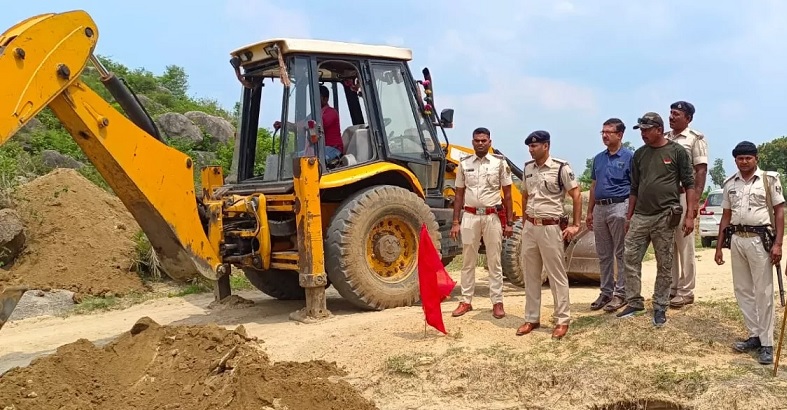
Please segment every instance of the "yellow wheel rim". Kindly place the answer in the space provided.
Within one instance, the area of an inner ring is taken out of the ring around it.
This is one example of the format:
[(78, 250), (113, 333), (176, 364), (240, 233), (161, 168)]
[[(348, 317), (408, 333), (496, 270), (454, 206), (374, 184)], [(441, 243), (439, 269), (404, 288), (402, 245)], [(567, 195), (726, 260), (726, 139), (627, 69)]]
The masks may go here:
[(417, 258), (417, 246), (416, 233), (412, 226), (400, 217), (393, 215), (388, 215), (379, 220), (371, 229), (366, 241), (366, 256), (369, 268), (381, 279), (388, 282), (397, 282), (407, 277), (416, 268)]

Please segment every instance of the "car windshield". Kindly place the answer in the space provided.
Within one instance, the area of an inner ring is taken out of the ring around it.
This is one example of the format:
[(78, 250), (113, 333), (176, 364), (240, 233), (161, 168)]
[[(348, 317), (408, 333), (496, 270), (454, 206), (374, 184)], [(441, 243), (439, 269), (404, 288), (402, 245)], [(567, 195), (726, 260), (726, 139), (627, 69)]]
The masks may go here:
[(721, 206), (722, 202), (722, 194), (716, 193), (714, 194), (710, 194), (708, 197), (707, 206), (712, 206), (716, 207)]

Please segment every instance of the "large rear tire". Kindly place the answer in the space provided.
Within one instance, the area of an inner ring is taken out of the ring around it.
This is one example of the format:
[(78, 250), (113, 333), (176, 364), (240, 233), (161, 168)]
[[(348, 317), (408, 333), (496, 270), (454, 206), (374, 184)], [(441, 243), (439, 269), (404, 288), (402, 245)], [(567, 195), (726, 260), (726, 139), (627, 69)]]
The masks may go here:
[[(514, 285), (523, 288), (525, 287), (524, 274), (524, 266), (522, 266), (522, 249), (521, 242), (523, 231), (523, 220), (516, 221), (513, 227), (513, 233), (511, 237), (504, 240), (501, 258), (501, 263), (504, 276)], [(547, 280), (546, 272), (542, 270), (541, 276), (542, 286)]]
[(377, 310), (412, 305), (419, 300), (419, 286), (417, 266), (420, 231), (422, 224), (426, 224), (438, 254), (441, 248), (439, 225), (427, 204), (417, 195), (405, 189), (394, 186), (374, 186), (357, 192), (345, 200), (336, 211), (328, 228), (325, 250), (326, 272), (331, 282), (340, 295), (358, 307), (369, 310)]
[(259, 290), (267, 295), (280, 300), (305, 300), (305, 289), (300, 286), (299, 281), (298, 272), (275, 269), (271, 269), (263, 271), (249, 268), (245, 268), (243, 271), (249, 282)]

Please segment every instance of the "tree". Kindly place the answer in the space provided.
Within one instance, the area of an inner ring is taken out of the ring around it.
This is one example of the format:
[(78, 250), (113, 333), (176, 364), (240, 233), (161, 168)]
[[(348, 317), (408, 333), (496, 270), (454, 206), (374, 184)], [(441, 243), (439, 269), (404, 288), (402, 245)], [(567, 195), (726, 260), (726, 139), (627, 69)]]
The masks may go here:
[(186, 96), (188, 89), (188, 76), (183, 68), (175, 65), (168, 65), (165, 69), (164, 74), (159, 77), (160, 83), (174, 94), (181, 97)]
[(593, 158), (586, 158), (586, 165), (584, 170), (582, 174), (578, 177), (578, 182), (580, 186), (580, 190), (583, 191), (588, 190), (592, 182), (591, 175), (593, 164)]
[(726, 178), (726, 173), (723, 165), (723, 161), (721, 158), (717, 158), (714, 162), (713, 168), (709, 171), (713, 184), (718, 187), (722, 187), (723, 183)]
[[(586, 159), (586, 165), (584, 170), (582, 174), (578, 177), (578, 182), (582, 191), (588, 190), (591, 186), (592, 180), (591, 176), (593, 164), (593, 157)], [(628, 141), (624, 141), (621, 148), (625, 148), (635, 152), (636, 148)]]
[(776, 171), (780, 173), (782, 185), (785, 186), (787, 179), (785, 176), (785, 170), (787, 170), (787, 136), (783, 136), (759, 145), (758, 147), (759, 167), (764, 170), (772, 171)]

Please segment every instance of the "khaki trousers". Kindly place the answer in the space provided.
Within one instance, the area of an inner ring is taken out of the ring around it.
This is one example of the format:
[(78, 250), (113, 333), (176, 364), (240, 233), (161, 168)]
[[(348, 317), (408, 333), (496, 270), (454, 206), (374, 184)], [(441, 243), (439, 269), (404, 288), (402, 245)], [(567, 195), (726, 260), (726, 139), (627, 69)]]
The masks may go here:
[(687, 206), (685, 193), (680, 195), (680, 202), (683, 209), (683, 213), (679, 224), (675, 229), (675, 241), (673, 256), (674, 254), (671, 270), (672, 275), (671, 292), (678, 296), (692, 296), (695, 288), (696, 267), (695, 250), (696, 243), (694, 233), (684, 237), (682, 228), (686, 217)]
[(764, 248), (761, 239), (757, 236), (747, 238), (733, 234), (730, 248), (734, 290), (735, 295), (744, 318), (744, 322), (749, 332), (749, 337), (759, 337), (762, 346), (773, 346), (774, 322), (774, 290), (772, 265), (769, 254)]
[(565, 268), (562, 233), (558, 225), (534, 225), (526, 220), (522, 234), (521, 261), (525, 270), (524, 277), (526, 295), (525, 314), (525, 322), (540, 323), (541, 303), (542, 272), (546, 271), (555, 306), (553, 316), (557, 325), (569, 324), (570, 318), (570, 308), (568, 280)]
[(503, 231), (500, 219), (497, 214), (479, 215), (464, 212), (461, 223), (461, 237), (463, 246), (462, 259), (461, 282), (462, 302), (471, 303), (475, 288), (475, 274), (480, 243), (483, 237), (486, 252), (487, 266), (489, 274), (489, 292), (492, 303), (502, 303), (503, 275), (501, 262), (502, 240)]

